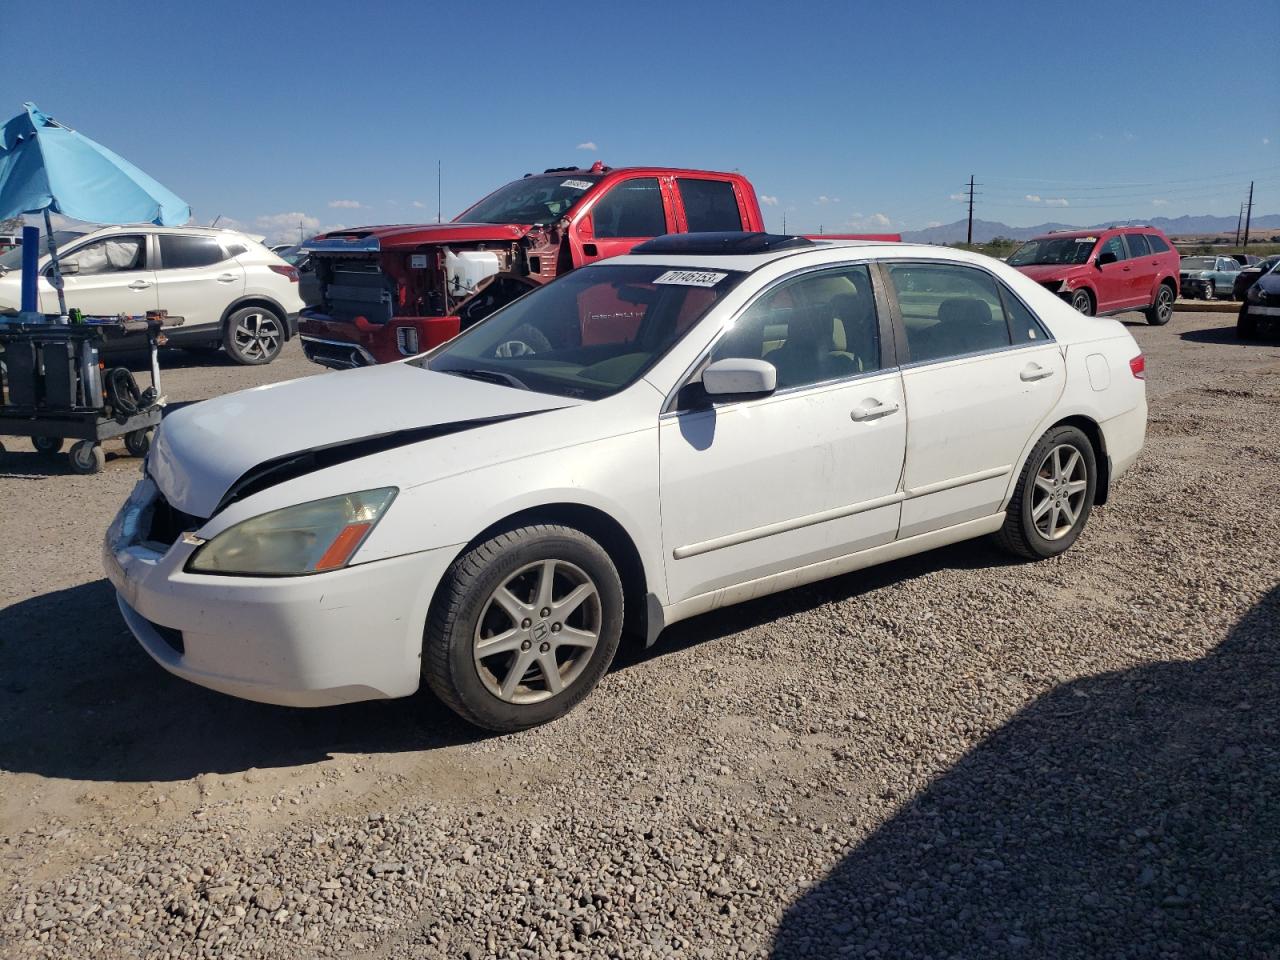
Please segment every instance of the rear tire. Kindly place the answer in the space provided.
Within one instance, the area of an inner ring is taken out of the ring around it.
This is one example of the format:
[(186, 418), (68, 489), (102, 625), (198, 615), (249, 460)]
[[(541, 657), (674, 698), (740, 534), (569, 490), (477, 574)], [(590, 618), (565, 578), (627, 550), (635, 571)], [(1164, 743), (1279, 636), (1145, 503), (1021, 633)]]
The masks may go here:
[(1086, 289), (1079, 289), (1073, 293), (1070, 301), (1070, 305), (1079, 312), (1087, 316), (1094, 316), (1095, 309), (1092, 297)]
[(1155, 299), (1151, 306), (1144, 311), (1147, 321), (1151, 325), (1166, 325), (1171, 318), (1173, 310), (1174, 293), (1172, 287), (1166, 283), (1162, 283), (1157, 291)]
[(472, 547), (451, 565), (434, 599), (424, 635), (422, 670), (427, 684), (444, 703), (469, 722), (495, 732), (513, 732), (548, 722), (565, 714), (590, 693), (608, 669), (619, 645), (624, 613), (622, 584), (615, 565), (602, 547), (580, 531), (566, 526), (537, 524), (512, 530)]
[(1081, 430), (1073, 426), (1063, 425), (1051, 429), (1036, 444), (1027, 460), (1006, 513), (1005, 523), (994, 537), (1003, 548), (1016, 555), (1033, 560), (1049, 558), (1065, 552), (1078, 538), (1089, 518), (1096, 493), (1097, 463), (1091, 442)]
[(223, 346), (228, 356), (237, 363), (243, 365), (265, 365), (275, 359), (281, 351), (285, 338), (285, 324), (277, 314), (265, 307), (249, 306), (234, 311), (225, 323)]

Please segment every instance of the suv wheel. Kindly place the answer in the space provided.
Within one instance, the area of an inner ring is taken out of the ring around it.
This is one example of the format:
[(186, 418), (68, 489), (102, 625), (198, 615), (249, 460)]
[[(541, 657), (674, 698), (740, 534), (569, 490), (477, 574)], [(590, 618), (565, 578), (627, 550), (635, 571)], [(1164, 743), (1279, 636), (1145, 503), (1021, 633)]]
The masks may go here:
[(1202, 290), (1202, 298), (1207, 301), (1215, 300), (1216, 295), (1215, 282), (1211, 280), (1204, 283)]
[(1166, 325), (1171, 318), (1173, 310), (1174, 294), (1172, 289), (1167, 283), (1162, 283), (1158, 289), (1154, 302), (1144, 313), (1149, 324), (1154, 325)]
[(426, 682), (442, 701), (467, 720), (490, 731), (511, 732), (547, 722), (567, 713), (595, 687), (610, 665), (619, 644), (623, 619), (623, 590), (616, 567), (600, 545), (575, 528), (539, 524), (516, 529), (473, 547), (454, 562), (433, 603), (424, 638), (422, 670)]
[(227, 320), (224, 338), (224, 347), (228, 356), (236, 362), (245, 365), (261, 365), (269, 363), (279, 355), (285, 338), (284, 324), (275, 312), (263, 307), (251, 306), (235, 310)]
[(1079, 312), (1085, 315), (1092, 316), (1094, 313), (1094, 307), (1092, 298), (1088, 291), (1082, 288), (1075, 291), (1072, 295), (1070, 302), (1071, 306)]

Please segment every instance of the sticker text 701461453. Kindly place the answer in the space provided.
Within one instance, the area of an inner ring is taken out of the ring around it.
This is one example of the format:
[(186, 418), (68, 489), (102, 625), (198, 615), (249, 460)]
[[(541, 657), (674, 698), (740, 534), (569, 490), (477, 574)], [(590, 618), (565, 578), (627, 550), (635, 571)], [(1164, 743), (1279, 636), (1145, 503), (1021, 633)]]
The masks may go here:
[(711, 271), (675, 270), (669, 270), (652, 281), (656, 284), (664, 284), (683, 285), (703, 287), (713, 287), (727, 276), (728, 273)]

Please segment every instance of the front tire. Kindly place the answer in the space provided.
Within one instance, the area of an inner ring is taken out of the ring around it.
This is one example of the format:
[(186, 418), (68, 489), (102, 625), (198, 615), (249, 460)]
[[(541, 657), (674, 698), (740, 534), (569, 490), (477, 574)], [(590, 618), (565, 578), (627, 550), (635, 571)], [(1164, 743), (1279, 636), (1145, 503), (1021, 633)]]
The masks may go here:
[(1250, 316), (1247, 312), (1247, 308), (1242, 308), (1238, 315), (1236, 331), (1238, 339), (1245, 340), (1253, 340), (1258, 338), (1258, 324), (1256, 318)]
[(1166, 325), (1171, 318), (1173, 311), (1174, 293), (1172, 287), (1163, 282), (1158, 289), (1155, 299), (1151, 306), (1144, 312), (1149, 325)]
[(1027, 460), (1008, 508), (1004, 525), (995, 535), (999, 545), (1016, 555), (1033, 560), (1049, 558), (1065, 552), (1078, 538), (1089, 518), (1096, 493), (1097, 469), (1095, 453), (1087, 436), (1076, 427), (1066, 425), (1052, 428), (1038, 442)]
[(554, 720), (569, 711), (591, 692), (611, 664), (620, 640), (623, 621), (623, 589), (617, 569), (603, 547), (581, 532), (569, 527), (539, 524), (515, 529), (472, 547), (451, 565), (433, 602), (424, 638), (422, 669), (427, 684), (445, 704), (474, 725), (497, 732), (514, 732)]
[(1087, 290), (1082, 288), (1073, 292), (1070, 303), (1072, 307), (1081, 313), (1087, 316), (1094, 316), (1094, 305), (1092, 297)]
[(239, 365), (264, 365), (273, 361), (280, 353), (285, 339), (284, 322), (274, 312), (264, 307), (251, 306), (235, 310), (226, 322), (223, 345), (228, 356)]
[(1213, 281), (1209, 281), (1202, 287), (1202, 298), (1206, 301), (1213, 301), (1216, 297), (1216, 289)]

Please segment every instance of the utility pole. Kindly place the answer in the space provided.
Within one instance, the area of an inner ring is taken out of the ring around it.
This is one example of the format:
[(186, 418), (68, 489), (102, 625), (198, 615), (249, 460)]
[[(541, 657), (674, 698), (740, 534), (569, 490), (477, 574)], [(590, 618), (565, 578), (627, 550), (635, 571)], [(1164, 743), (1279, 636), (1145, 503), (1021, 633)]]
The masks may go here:
[(974, 175), (971, 174), (969, 186), (968, 209), (967, 245), (972, 245), (973, 241), (973, 221), (974, 199), (974, 187), (975, 189)]
[(1254, 184), (1251, 180), (1248, 199), (1247, 203), (1243, 242), (1243, 249), (1247, 250), (1249, 238), (1252, 203), (1252, 199)]
[(782, 234), (785, 235), (787, 234), (787, 227), (786, 212), (784, 209), (782, 216)]
[(1244, 203), (1242, 202), (1240, 206), (1234, 244), (1239, 245), (1240, 241), (1244, 214)]
[(300, 220), (299, 227), (299, 244), (304, 243), (304, 222)]
[(437, 164), (437, 224), (442, 223), (442, 171), (441, 160), (438, 159)]

